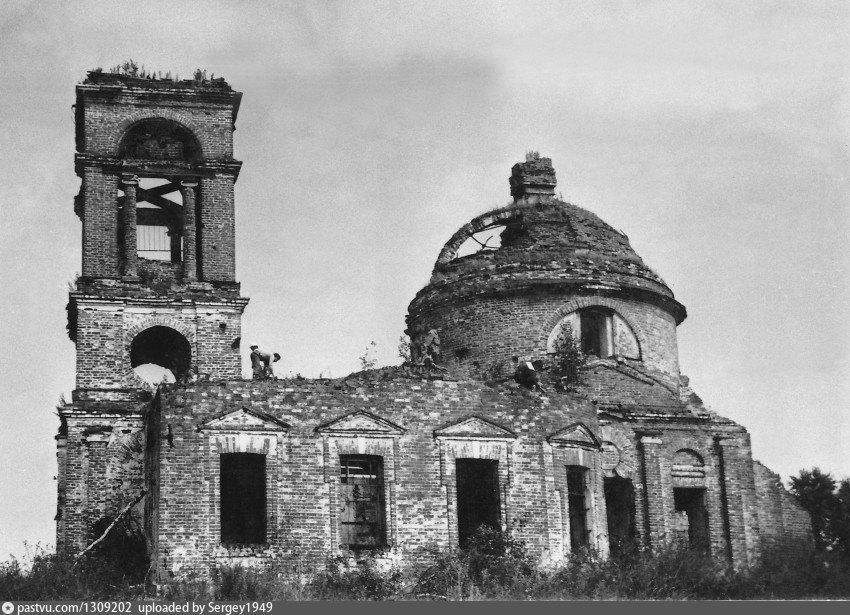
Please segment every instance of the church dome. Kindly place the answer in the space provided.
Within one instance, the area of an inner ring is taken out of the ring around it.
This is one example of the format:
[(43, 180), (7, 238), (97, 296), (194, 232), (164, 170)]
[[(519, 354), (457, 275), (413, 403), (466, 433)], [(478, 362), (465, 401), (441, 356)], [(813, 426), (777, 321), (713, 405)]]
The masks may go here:
[(530, 155), (526, 161), (513, 166), (511, 181), (514, 203), (476, 217), (457, 231), (442, 248), (432, 273), (430, 283), (417, 294), (410, 307), (411, 316), (427, 305), (493, 293), (528, 294), (573, 292), (612, 295), (625, 295), (656, 305), (672, 315), (678, 325), (686, 316), (685, 308), (675, 300), (673, 293), (661, 278), (647, 266), (630, 245), (628, 237), (585, 209), (554, 197), (555, 175), (550, 159)]

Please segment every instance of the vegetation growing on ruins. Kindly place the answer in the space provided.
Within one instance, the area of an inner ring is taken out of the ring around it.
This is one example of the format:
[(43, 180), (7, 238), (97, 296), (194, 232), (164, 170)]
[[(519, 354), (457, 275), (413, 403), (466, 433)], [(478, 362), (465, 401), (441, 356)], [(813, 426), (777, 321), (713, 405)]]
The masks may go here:
[(572, 390), (582, 382), (582, 371), (586, 363), (587, 358), (581, 351), (570, 323), (565, 321), (561, 323), (554, 345), (554, 351), (551, 368), (551, 374), (564, 390)]
[(88, 557), (75, 568), (72, 560), (42, 553), (34, 556), (28, 569), (15, 559), (0, 565), (0, 597), (12, 600), (37, 600), (137, 599), (154, 596), (174, 600), (556, 600), (587, 599), (747, 599), (850, 598), (850, 565), (833, 552), (818, 552), (801, 545), (784, 545), (774, 554), (766, 553), (760, 565), (734, 573), (723, 564), (691, 550), (673, 547), (652, 554), (633, 547), (621, 557), (603, 560), (588, 552), (578, 553), (559, 566), (541, 567), (528, 555), (525, 544), (493, 530), (483, 530), (473, 537), (467, 550), (452, 552), (436, 552), (433, 565), (406, 570), (382, 569), (378, 560), (370, 558), (350, 568), (343, 559), (331, 559), (323, 570), (307, 570), (294, 560), (276, 562), (263, 569), (228, 567), (217, 569), (210, 580), (189, 579), (167, 582), (157, 588), (143, 582), (148, 570), (141, 565), (134, 573), (116, 566), (102, 556)]

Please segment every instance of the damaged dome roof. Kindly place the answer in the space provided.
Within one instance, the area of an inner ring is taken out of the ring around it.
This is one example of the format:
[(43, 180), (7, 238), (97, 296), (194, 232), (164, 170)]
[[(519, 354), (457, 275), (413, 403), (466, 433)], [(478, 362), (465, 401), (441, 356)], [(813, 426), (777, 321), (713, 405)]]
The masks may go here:
[(639, 294), (660, 304), (680, 322), (685, 319), (685, 308), (675, 300), (673, 293), (661, 278), (649, 268), (631, 247), (628, 237), (588, 210), (554, 198), (555, 174), (550, 158), (541, 158), (532, 152), (525, 162), (514, 165), (510, 182), (515, 203), (478, 216), (458, 230), (443, 247), (436, 262), (429, 285), (417, 294), (414, 304), (450, 289), (461, 295), (517, 290), (524, 292), (568, 285), (579, 291)]

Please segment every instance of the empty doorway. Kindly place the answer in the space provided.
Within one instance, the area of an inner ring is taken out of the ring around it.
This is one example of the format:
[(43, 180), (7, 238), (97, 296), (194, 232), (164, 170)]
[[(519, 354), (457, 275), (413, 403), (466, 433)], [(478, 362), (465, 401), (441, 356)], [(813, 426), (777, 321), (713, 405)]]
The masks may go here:
[(675, 510), (686, 518), (688, 541), (689, 546), (700, 551), (707, 552), (709, 545), (709, 533), (708, 516), (705, 504), (705, 488), (673, 488)]
[(616, 557), (623, 554), (636, 537), (635, 502), (634, 488), (631, 480), (619, 477), (606, 477), (604, 481), (604, 486), (610, 549), (611, 555)]
[(498, 460), (457, 458), (456, 463), (458, 530), (460, 547), (465, 547), (473, 533), (481, 526), (497, 529), (501, 529), (498, 469)]

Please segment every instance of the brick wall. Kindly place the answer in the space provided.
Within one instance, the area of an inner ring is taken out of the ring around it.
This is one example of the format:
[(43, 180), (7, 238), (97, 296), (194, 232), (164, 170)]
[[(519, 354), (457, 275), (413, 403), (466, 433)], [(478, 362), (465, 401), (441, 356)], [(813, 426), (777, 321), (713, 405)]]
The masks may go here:
[[(281, 509), (274, 514), (277, 525), (269, 527), (270, 546), (258, 556), (298, 557), (308, 563), (320, 564), (331, 552), (335, 524), (333, 500), (338, 481), (338, 452), (367, 452), (384, 440), (385, 472), (389, 473), (385, 439), (368, 437), (337, 438), (330, 456), (325, 454), (326, 437), (315, 432), (319, 425), (361, 409), (393, 422), (406, 430), (396, 438), (392, 480), (388, 476), (388, 519), (393, 519), (396, 543), (384, 556), (409, 563), (427, 560), (426, 547), (448, 548), (457, 539), (453, 455), (500, 459), (503, 522), (539, 556), (545, 556), (552, 543), (564, 544), (563, 527), (551, 527), (548, 507), (555, 496), (547, 486), (554, 478), (543, 469), (550, 466), (556, 474), (565, 472), (546, 437), (578, 420), (597, 430), (595, 410), (589, 403), (565, 396), (544, 399), (520, 389), (484, 387), (477, 383), (400, 378), (384, 379), (379, 376), (374, 380), (283, 382), (260, 383), (233, 381), (172, 390), (163, 396), (161, 414), (162, 430), (171, 425), (174, 447), (160, 443), (159, 557), (164, 570), (182, 572), (239, 556), (218, 545), (217, 499), (218, 451), (198, 427), (212, 417), (244, 407), (267, 413), (291, 425), (266, 471), (280, 478), (268, 487)], [(515, 433), (516, 440), (491, 442), (440, 440), (433, 431), (475, 414)], [(591, 496), (596, 517), (595, 538), (600, 549), (607, 549), (607, 535), (599, 492)], [(585, 463), (593, 470), (599, 453), (585, 450)]]
[[(336, 528), (338, 455), (342, 453), (378, 454), (385, 458), (388, 532), (392, 545), (381, 557), (406, 564), (428, 561), (427, 548), (447, 549), (457, 542), (457, 509), (453, 459), (459, 455), (499, 460), (503, 523), (541, 560), (556, 560), (570, 551), (565, 478), (565, 465), (583, 465), (589, 469), (588, 515), (594, 548), (607, 551), (607, 520), (601, 478), (608, 475), (596, 450), (556, 446), (549, 438), (563, 427), (580, 420), (601, 437), (594, 407), (568, 394), (543, 397), (509, 386), (488, 387), (472, 381), (421, 380), (398, 370), (382, 370), (335, 381), (219, 382), (167, 390), (160, 405), (160, 435), (170, 428), (174, 446), (159, 442), (158, 545), (162, 573), (202, 572), (215, 563), (297, 558), (308, 565), (319, 565), (327, 556), (349, 553), (339, 548)], [(619, 431), (635, 452), (627, 461), (635, 488), (637, 524), (644, 541), (659, 548), (677, 539), (682, 514), (675, 511), (673, 492), (676, 487), (704, 488), (711, 553), (740, 567), (756, 560), (760, 551), (761, 529), (777, 523), (787, 530), (789, 517), (799, 524), (801, 517), (780, 498), (771, 510), (762, 506), (758, 471), (754, 474), (747, 433), (733, 423), (708, 420), (671, 423), (638, 418), (609, 424), (605, 432)], [(201, 427), (211, 419), (243, 407), (270, 415), (291, 426), (288, 432), (262, 436), (275, 438), (267, 468), (269, 508), (269, 546), (251, 551), (228, 549), (219, 544), (217, 480), (220, 449)], [(404, 431), (395, 437), (353, 433), (343, 439), (315, 431), (323, 424), (360, 409), (398, 425)], [(445, 439), (434, 432), (472, 415), (487, 419), (518, 436), (505, 442)], [(702, 459), (698, 473), (681, 477), (673, 461), (683, 448)]]
[(131, 412), (119, 417), (114, 413), (93, 414), (71, 407), (64, 409), (68, 427), (67, 438), (63, 452), (64, 460), (59, 480), (64, 488), (57, 513), (59, 520), (56, 548), (61, 552), (77, 553), (95, 538), (92, 531), (95, 524), (104, 517), (113, 517), (138, 495), (143, 485), (142, 464), (144, 443), (140, 435), (143, 427), (141, 414)]
[(234, 177), (220, 175), (213, 178), (202, 178), (200, 186), (200, 224), (199, 239), (200, 253), (199, 264), (202, 279), (214, 281), (231, 281), (235, 279), (235, 242)]
[(178, 123), (190, 130), (198, 140), (205, 159), (231, 159), (233, 151), (232, 104), (228, 96), (218, 100), (182, 90), (168, 91), (158, 90), (155, 95), (141, 90), (124, 90), (119, 94), (110, 96), (90, 86), (79, 86), (78, 91), (78, 104), (84, 99), (85, 138), (83, 152), (104, 156), (116, 156), (121, 139), (129, 127), (139, 121), (151, 118), (165, 118)]
[(443, 303), (430, 307), (421, 306), (419, 311), (410, 318), (409, 329), (413, 335), (435, 329), (439, 332), (443, 363), (464, 374), (486, 374), (499, 366), (503, 375), (509, 377), (513, 371), (511, 356), (518, 355), (521, 359), (548, 358), (546, 351), (549, 335), (567, 314), (581, 307), (603, 305), (615, 310), (633, 329), (640, 345), (642, 361), (637, 362), (639, 367), (654, 374), (674, 388), (678, 387), (679, 370), (675, 320), (670, 314), (655, 306), (638, 301), (603, 297), (564, 295), (518, 295), (487, 297)]
[(760, 530), (759, 534), (763, 549), (778, 550), (798, 548), (801, 541), (809, 543), (813, 540), (811, 523), (811, 519), (807, 512), (799, 506), (791, 493), (786, 490), (779, 475), (757, 461), (752, 461), (758, 518)]
[(118, 254), (118, 180), (117, 175), (106, 173), (99, 167), (85, 167), (83, 174), (83, 188), (84, 204), (82, 212), (82, 276), (92, 277), (115, 278), (120, 276)]
[(187, 300), (186, 305), (166, 306), (129, 305), (120, 303), (84, 303), (79, 306), (77, 322), (77, 388), (121, 388), (145, 386), (132, 369), (130, 352), (132, 341), (139, 333), (152, 326), (165, 326), (175, 330), (188, 340), (192, 349), (192, 365), (197, 373), (212, 378), (238, 378), (242, 370), (238, 347), (233, 347), (235, 340), (241, 336), (241, 313), (244, 306), (231, 306), (216, 304), (197, 304)]
[[(202, 183), (198, 205), (200, 211), (198, 249), (202, 280), (233, 281), (235, 273), (233, 186), (240, 164), (233, 159), (233, 130), (234, 108), (240, 95), (227, 88), (174, 86), (161, 82), (148, 85), (127, 82), (123, 85), (82, 85), (77, 88), (78, 123), (82, 125), (82, 137), (78, 142), (78, 172), (85, 182), (81, 210), (83, 221), (83, 277), (119, 277), (117, 198), (119, 173), (136, 173), (142, 176), (159, 177), (162, 172), (172, 176), (191, 178), (206, 176)], [(166, 119), (185, 127), (197, 140), (202, 151), (202, 161), (129, 161), (118, 159), (121, 139), (132, 126), (145, 119)], [(220, 168), (228, 169), (223, 175)]]

